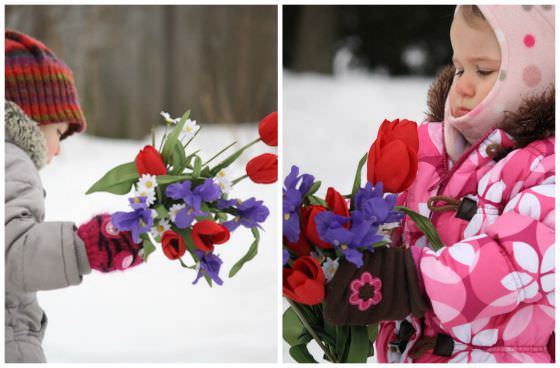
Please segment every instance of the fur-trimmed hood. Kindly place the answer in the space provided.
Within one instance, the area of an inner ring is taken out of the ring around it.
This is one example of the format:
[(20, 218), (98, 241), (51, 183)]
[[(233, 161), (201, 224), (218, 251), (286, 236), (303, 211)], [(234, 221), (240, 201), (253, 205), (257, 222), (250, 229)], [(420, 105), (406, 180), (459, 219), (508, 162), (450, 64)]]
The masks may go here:
[[(518, 110), (506, 113), (506, 118), (498, 127), (512, 136), (517, 148), (525, 147), (529, 143), (555, 135), (555, 88), (551, 87), (541, 94), (525, 99)], [(432, 83), (428, 92), (428, 104), (427, 120), (433, 122), (443, 122), (444, 116), (445, 102), (454, 77), (455, 70), (452, 65), (448, 65), (439, 72)]]
[(5, 141), (10, 142), (16, 145), (26, 152), (29, 156), (38, 170), (44, 167), (47, 163), (48, 158), (46, 141), (39, 127), (38, 123), (27, 116), (19, 106), (12, 102), (6, 100), (5, 105)]

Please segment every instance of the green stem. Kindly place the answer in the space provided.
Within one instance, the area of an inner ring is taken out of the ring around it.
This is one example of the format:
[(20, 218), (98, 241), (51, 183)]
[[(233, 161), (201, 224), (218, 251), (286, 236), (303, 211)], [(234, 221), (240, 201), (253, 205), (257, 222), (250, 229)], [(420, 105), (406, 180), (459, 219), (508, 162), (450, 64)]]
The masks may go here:
[(194, 139), (198, 134), (200, 131), (202, 127), (198, 127), (200, 128), (194, 133), (193, 137), (192, 137), (188, 140), (186, 144), (183, 145), (183, 148), (186, 149), (186, 148)]
[(244, 175), (232, 181), (232, 186), (236, 185), (238, 183), (244, 179), (248, 177), (248, 175)]
[(152, 125), (151, 130), (151, 132), (152, 146), (155, 147), (155, 129)]
[(162, 137), (162, 139), (160, 143), (160, 147), (159, 150), (161, 153), (163, 146), (163, 145), (167, 135), (167, 127), (168, 127), (166, 123), (166, 126), (164, 134)]
[(261, 138), (258, 138), (253, 141), (249, 143), (240, 149), (243, 151), (253, 145), (261, 140)]
[(328, 358), (331, 362), (336, 363), (337, 361), (332, 355), (329, 349), (325, 346), (307, 320), (303, 315), (298, 304), (288, 298), (287, 299), (291, 306), (298, 317), (301, 321), (304, 326), (313, 338), (318, 344)]
[(206, 166), (207, 164), (216, 158), (228, 149), (230, 148), (238, 142), (234, 142), (232, 143), (220, 151), (211, 158), (204, 163), (203, 162), (202, 167)]

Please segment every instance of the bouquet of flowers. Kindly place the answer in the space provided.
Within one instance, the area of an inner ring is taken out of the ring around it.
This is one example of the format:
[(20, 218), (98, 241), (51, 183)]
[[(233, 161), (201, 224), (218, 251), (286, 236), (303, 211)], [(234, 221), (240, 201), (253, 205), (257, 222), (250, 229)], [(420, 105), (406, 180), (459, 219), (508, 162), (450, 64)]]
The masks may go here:
[[(261, 225), (270, 214), (263, 202), (253, 197), (244, 200), (231, 196), (232, 187), (247, 177), (259, 185), (277, 182), (277, 154), (265, 153), (255, 157), (246, 164), (246, 174), (234, 179), (229, 167), (249, 147), (261, 141), (270, 146), (277, 146), (277, 113), (273, 112), (261, 120), (259, 127), (259, 138), (242, 147), (215, 165), (210, 164), (237, 143), (232, 143), (204, 161), (198, 151), (188, 152), (189, 145), (201, 131), (200, 127), (187, 111), (181, 118), (172, 119), (168, 113), (162, 112), (166, 128), (158, 149), (155, 144), (155, 133), (152, 128), (152, 144), (141, 149), (134, 160), (111, 169), (88, 190), (86, 194), (103, 191), (119, 195), (127, 195), (132, 212), (117, 212), (112, 215), (111, 224), (119, 231), (131, 231), (133, 242), (142, 243), (141, 253), (145, 261), (159, 246), (167, 258), (178, 261), (182, 267), (195, 270), (197, 274), (194, 284), (203, 276), (211, 287), (213, 282), (221, 286), (223, 282), (219, 274), (222, 261), (214, 251), (216, 246), (228, 241), (231, 233), (241, 226), (251, 230), (254, 240), (244, 256), (231, 267), (228, 277), (233, 277), (245, 264), (256, 256), (260, 235)], [(193, 258), (191, 262), (181, 258), (187, 253)]]
[[(298, 167), (294, 166), (284, 180), (283, 195), (283, 293), (290, 305), (283, 315), (283, 338), (291, 346), (290, 354), (297, 362), (316, 362), (306, 346), (313, 339), (324, 352), (324, 359), (333, 362), (366, 362), (367, 358), (373, 355), (373, 343), (376, 339), (377, 325), (334, 326), (323, 318), (326, 285), (333, 278), (342, 259), (353, 264), (358, 268), (362, 266), (365, 253), (374, 253), (377, 248), (391, 246), (393, 237), (398, 236), (400, 221), (407, 214), (425, 234), (434, 248), (443, 246), (429, 219), (397, 204), (397, 193), (403, 192), (415, 179), (418, 163), (417, 157), (418, 140), (416, 123), (406, 120), (385, 121), (380, 126), (377, 138), (369, 150), (359, 162), (352, 190), (349, 195), (341, 195), (334, 187), (329, 187), (324, 199), (315, 195), (322, 183), (309, 174), (300, 174)], [(353, 291), (348, 302), (363, 311), (381, 301), (381, 281), (366, 274), (361, 278), (353, 281), (351, 287)], [(361, 185), (362, 170), (367, 161), (367, 184)]]

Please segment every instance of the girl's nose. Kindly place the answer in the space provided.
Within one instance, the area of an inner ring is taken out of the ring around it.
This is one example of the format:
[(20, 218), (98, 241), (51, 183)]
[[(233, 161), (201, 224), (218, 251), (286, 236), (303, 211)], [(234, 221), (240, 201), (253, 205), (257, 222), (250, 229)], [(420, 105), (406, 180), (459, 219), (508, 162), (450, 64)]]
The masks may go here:
[(474, 85), (468, 76), (462, 75), (456, 80), (456, 89), (459, 94), (464, 97), (473, 97), (475, 93)]

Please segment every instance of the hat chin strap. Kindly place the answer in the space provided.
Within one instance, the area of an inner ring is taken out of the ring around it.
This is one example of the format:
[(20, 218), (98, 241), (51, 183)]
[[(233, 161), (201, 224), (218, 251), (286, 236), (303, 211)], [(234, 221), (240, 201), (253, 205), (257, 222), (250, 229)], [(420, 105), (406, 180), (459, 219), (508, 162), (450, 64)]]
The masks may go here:
[(453, 125), (448, 122), (443, 122), (444, 133), (444, 137), (445, 149), (449, 157), (455, 162), (470, 145), (463, 136)]

